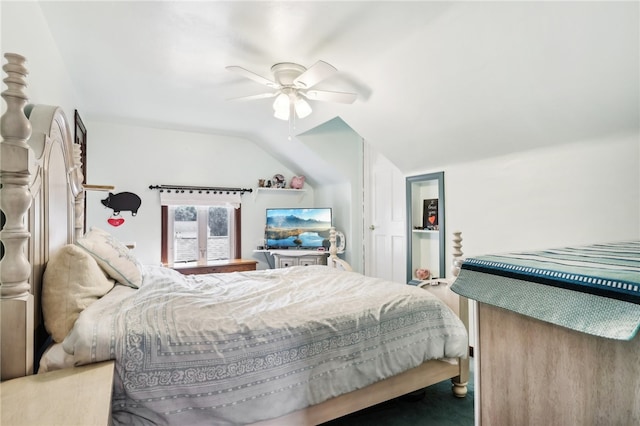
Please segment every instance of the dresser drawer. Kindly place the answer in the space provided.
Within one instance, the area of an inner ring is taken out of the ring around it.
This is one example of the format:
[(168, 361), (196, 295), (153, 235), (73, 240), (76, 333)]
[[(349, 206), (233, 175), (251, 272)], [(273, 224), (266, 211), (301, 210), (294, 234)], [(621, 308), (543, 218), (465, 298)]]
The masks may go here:
[(322, 263), (323, 258), (317, 257), (313, 256), (315, 257), (303, 257), (299, 259), (299, 265), (304, 266), (317, 265)]
[(283, 268), (300, 265), (299, 264), (298, 259), (297, 257), (284, 257), (278, 256), (277, 261), (277, 268)]
[(275, 259), (274, 266), (276, 268), (284, 268), (294, 266), (327, 265), (327, 253), (318, 251), (300, 251), (300, 250), (289, 253), (285, 250), (278, 253), (272, 253)]

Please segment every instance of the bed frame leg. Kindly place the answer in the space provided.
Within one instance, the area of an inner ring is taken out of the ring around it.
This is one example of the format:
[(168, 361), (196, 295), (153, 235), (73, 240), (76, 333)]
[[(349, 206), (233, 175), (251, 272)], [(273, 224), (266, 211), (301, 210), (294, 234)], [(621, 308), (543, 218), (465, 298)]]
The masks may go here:
[[(459, 376), (452, 378), (452, 391), (455, 397), (464, 398), (467, 393), (467, 388), (470, 371), (469, 364), (470, 363), (469, 356), (465, 358), (458, 358)], [(462, 242), (461, 232), (456, 230), (453, 234), (452, 272), (454, 279), (458, 276), (463, 261)], [(468, 309), (468, 299), (461, 296), (459, 298), (459, 315), (464, 324), (466, 329), (469, 330)]]
[(467, 381), (463, 382), (459, 381), (459, 377), (456, 377), (451, 379), (452, 383), (452, 391), (455, 397), (464, 398), (467, 394), (468, 389), (467, 388), (468, 383)]

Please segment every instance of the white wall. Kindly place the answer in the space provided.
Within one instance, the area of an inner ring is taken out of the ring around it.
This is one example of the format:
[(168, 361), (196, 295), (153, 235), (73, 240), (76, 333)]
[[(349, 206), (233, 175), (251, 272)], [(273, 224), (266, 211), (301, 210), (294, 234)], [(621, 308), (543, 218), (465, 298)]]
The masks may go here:
[[(6, 63), (3, 53), (16, 53), (26, 57), (27, 61), (26, 65), (29, 71), (27, 78), (28, 85), (26, 91), (30, 103), (53, 105), (62, 107), (69, 122), (73, 124), (74, 109), (82, 109), (66, 68), (63, 63), (56, 44), (52, 38), (45, 20), (38, 3), (33, 1), (26, 2), (0, 2), (1, 15), (0, 28), (2, 55), (2, 64)], [(2, 113), (6, 108), (5, 103), (0, 101)]]
[[(237, 138), (181, 132), (173, 132), (141, 127), (116, 125), (92, 121), (90, 116), (85, 115), (68, 73), (37, 2), (1, 2), (0, 7), (0, 44), (3, 52), (17, 53), (26, 57), (29, 71), (27, 92), (29, 102), (62, 106), (69, 122), (73, 126), (74, 110), (79, 110), (88, 129), (88, 182), (94, 184), (111, 184), (116, 186), (115, 192), (130, 191), (140, 195), (144, 203), (136, 218), (132, 218), (128, 212), (122, 213), (126, 223), (115, 229), (105, 222), (111, 213), (99, 203), (106, 193), (88, 192), (87, 225), (105, 228), (123, 241), (137, 243), (136, 253), (144, 263), (157, 263), (160, 259), (160, 211), (157, 191), (148, 190), (149, 184), (200, 184), (230, 186), (255, 187), (258, 178), (269, 178), (280, 172), (288, 179), (295, 174), (251, 142)], [(243, 257), (260, 261), (259, 269), (268, 265), (263, 255), (253, 253), (253, 249), (263, 242), (266, 207), (314, 207), (314, 189), (306, 184), (307, 194), (302, 198), (286, 195), (243, 195), (243, 226), (242, 239)], [(359, 236), (349, 234), (348, 227), (357, 226), (361, 218), (354, 218), (351, 208), (352, 196), (343, 185), (335, 185), (324, 191), (326, 195), (320, 204), (335, 207), (339, 225), (348, 236), (348, 244), (361, 240)], [(315, 135), (312, 143), (325, 154), (349, 160), (353, 157), (344, 154), (338, 145), (342, 139), (338, 138), (333, 152), (323, 149), (323, 137)], [(183, 161), (188, 167), (176, 168), (174, 160)], [(6, 109), (5, 103), (0, 101), (2, 112)]]
[(451, 245), (451, 233), (456, 230), (462, 231), (464, 254), (468, 256), (517, 250), (539, 249), (565, 245), (640, 238), (640, 136), (636, 134), (612, 136), (598, 140), (552, 147), (474, 162), (444, 167), (445, 175), (447, 244), (447, 258), (450, 263)]
[[(183, 132), (135, 126), (85, 121), (88, 130), (87, 167), (87, 182), (91, 184), (115, 185), (115, 193), (129, 191), (142, 197), (142, 205), (136, 217), (127, 212), (120, 213), (126, 222), (115, 229), (106, 222), (113, 210), (106, 209), (100, 202), (107, 194), (100, 192), (88, 192), (87, 197), (87, 226), (96, 226), (105, 229), (122, 241), (136, 243), (135, 253), (142, 262), (156, 264), (160, 262), (161, 221), (160, 214), (159, 191), (149, 189), (149, 185), (192, 185), (255, 188), (259, 178), (270, 178), (277, 173), (283, 174), (288, 182), (294, 174), (251, 141), (227, 136)], [(246, 193), (242, 197), (242, 258), (260, 260), (260, 268), (267, 268), (266, 258), (260, 253), (256, 254), (252, 251), (264, 242), (265, 208), (270, 207), (308, 207), (314, 205), (314, 192), (312, 187), (305, 185), (306, 193), (302, 198), (292, 194), (271, 195)]]
[(343, 258), (352, 266), (355, 271), (363, 272), (363, 148), (362, 137), (338, 117), (326, 123), (315, 128), (297, 138), (333, 167), (337, 183), (315, 185), (315, 202), (318, 207), (333, 207), (333, 222), (335, 227), (344, 233), (347, 244)]
[[(612, 136), (598, 140), (552, 147), (479, 161), (447, 166), (442, 168), (445, 173), (446, 222), (447, 234), (446, 246), (447, 276), (451, 278), (452, 231), (462, 231), (464, 257), (521, 250), (531, 250), (618, 240), (640, 239), (640, 134)], [(475, 328), (475, 303), (470, 303), (470, 330)], [(475, 345), (475, 335), (470, 333), (470, 345)]]
[[(465, 255), (629, 238), (638, 238), (640, 234), (640, 171), (639, 134), (633, 134), (544, 149), (458, 165), (446, 165), (436, 170), (425, 170), (415, 174), (445, 170), (446, 221), (449, 234), (456, 229), (463, 231)], [(159, 260), (159, 230), (154, 223), (160, 219), (147, 211), (157, 193), (146, 189), (150, 183), (191, 183), (202, 178), (211, 179), (211, 184), (229, 184), (253, 187), (257, 178), (291, 173), (249, 142), (240, 139), (173, 132), (160, 133), (156, 130), (140, 128), (121, 129), (87, 121), (89, 117), (85, 117), (89, 133), (89, 183), (116, 184), (116, 191), (131, 190), (142, 196), (144, 207), (136, 221), (143, 230), (129, 233), (131, 220), (118, 230), (125, 240), (138, 242), (138, 251), (150, 252), (148, 261)], [(27, 57), (29, 71), (27, 92), (31, 102), (61, 105), (71, 123), (74, 109), (83, 110), (37, 2), (1, 2), (1, 51), (18, 53)], [(354, 185), (357, 179), (347, 178), (351, 185), (337, 185), (317, 189), (318, 197), (314, 203), (313, 191), (300, 202), (301, 206), (333, 204), (342, 210), (350, 199), (349, 215), (339, 214), (340, 219), (351, 217), (351, 232), (343, 222), (350, 247), (355, 248), (362, 220), (358, 219), (361, 203)], [(244, 204), (243, 213), (247, 219), (243, 236), (243, 256), (258, 244), (264, 224), (263, 211), (267, 204), (289, 205), (293, 201), (259, 197), (255, 200)], [(312, 135), (300, 137), (324, 155), (343, 160), (354, 176), (360, 173), (361, 161), (348, 163), (353, 146), (345, 144), (338, 132)], [(88, 194), (90, 224), (105, 226), (108, 212), (99, 205), (100, 193)], [(168, 162), (183, 155), (202, 164), (204, 168), (193, 167), (174, 171)], [(220, 158), (220, 152), (224, 152), (224, 158), (214, 170), (210, 158)], [(134, 166), (145, 171), (139, 174), (131, 172)], [(236, 146), (246, 147), (246, 151), (237, 153)], [(447, 258), (451, 253), (449, 240)]]

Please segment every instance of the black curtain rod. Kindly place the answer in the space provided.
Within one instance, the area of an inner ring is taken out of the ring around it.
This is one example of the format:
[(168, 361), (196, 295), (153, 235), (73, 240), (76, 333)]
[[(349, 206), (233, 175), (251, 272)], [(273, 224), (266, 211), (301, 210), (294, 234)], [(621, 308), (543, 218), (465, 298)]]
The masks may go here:
[(173, 191), (177, 193), (182, 193), (186, 192), (193, 193), (195, 192), (200, 193), (213, 193), (228, 194), (241, 192), (241, 196), (245, 192), (253, 192), (253, 189), (239, 188), (217, 187), (195, 186), (166, 185), (150, 185), (148, 189), (157, 189), (161, 192), (167, 191), (169, 193)]

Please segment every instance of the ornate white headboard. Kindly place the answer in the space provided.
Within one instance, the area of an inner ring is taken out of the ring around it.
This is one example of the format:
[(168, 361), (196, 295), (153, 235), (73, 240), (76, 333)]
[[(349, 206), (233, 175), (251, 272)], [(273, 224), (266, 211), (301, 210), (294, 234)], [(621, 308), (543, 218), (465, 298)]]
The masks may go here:
[(79, 146), (74, 144), (64, 112), (58, 107), (39, 105), (27, 105), (28, 98), (25, 93), (27, 72), (24, 56), (8, 53), (4, 55), (7, 61), (3, 68), (7, 75), (4, 80), (8, 89), (1, 94), (8, 106), (0, 124), (0, 209), (6, 218), (0, 237), (5, 250), (0, 263), (0, 300), (1, 324), (0, 347), (2, 380), (27, 375), (33, 373), (35, 353), (45, 336), (40, 305), (41, 281), (44, 268), (49, 258), (58, 248), (73, 241), (83, 231), (83, 190)]

